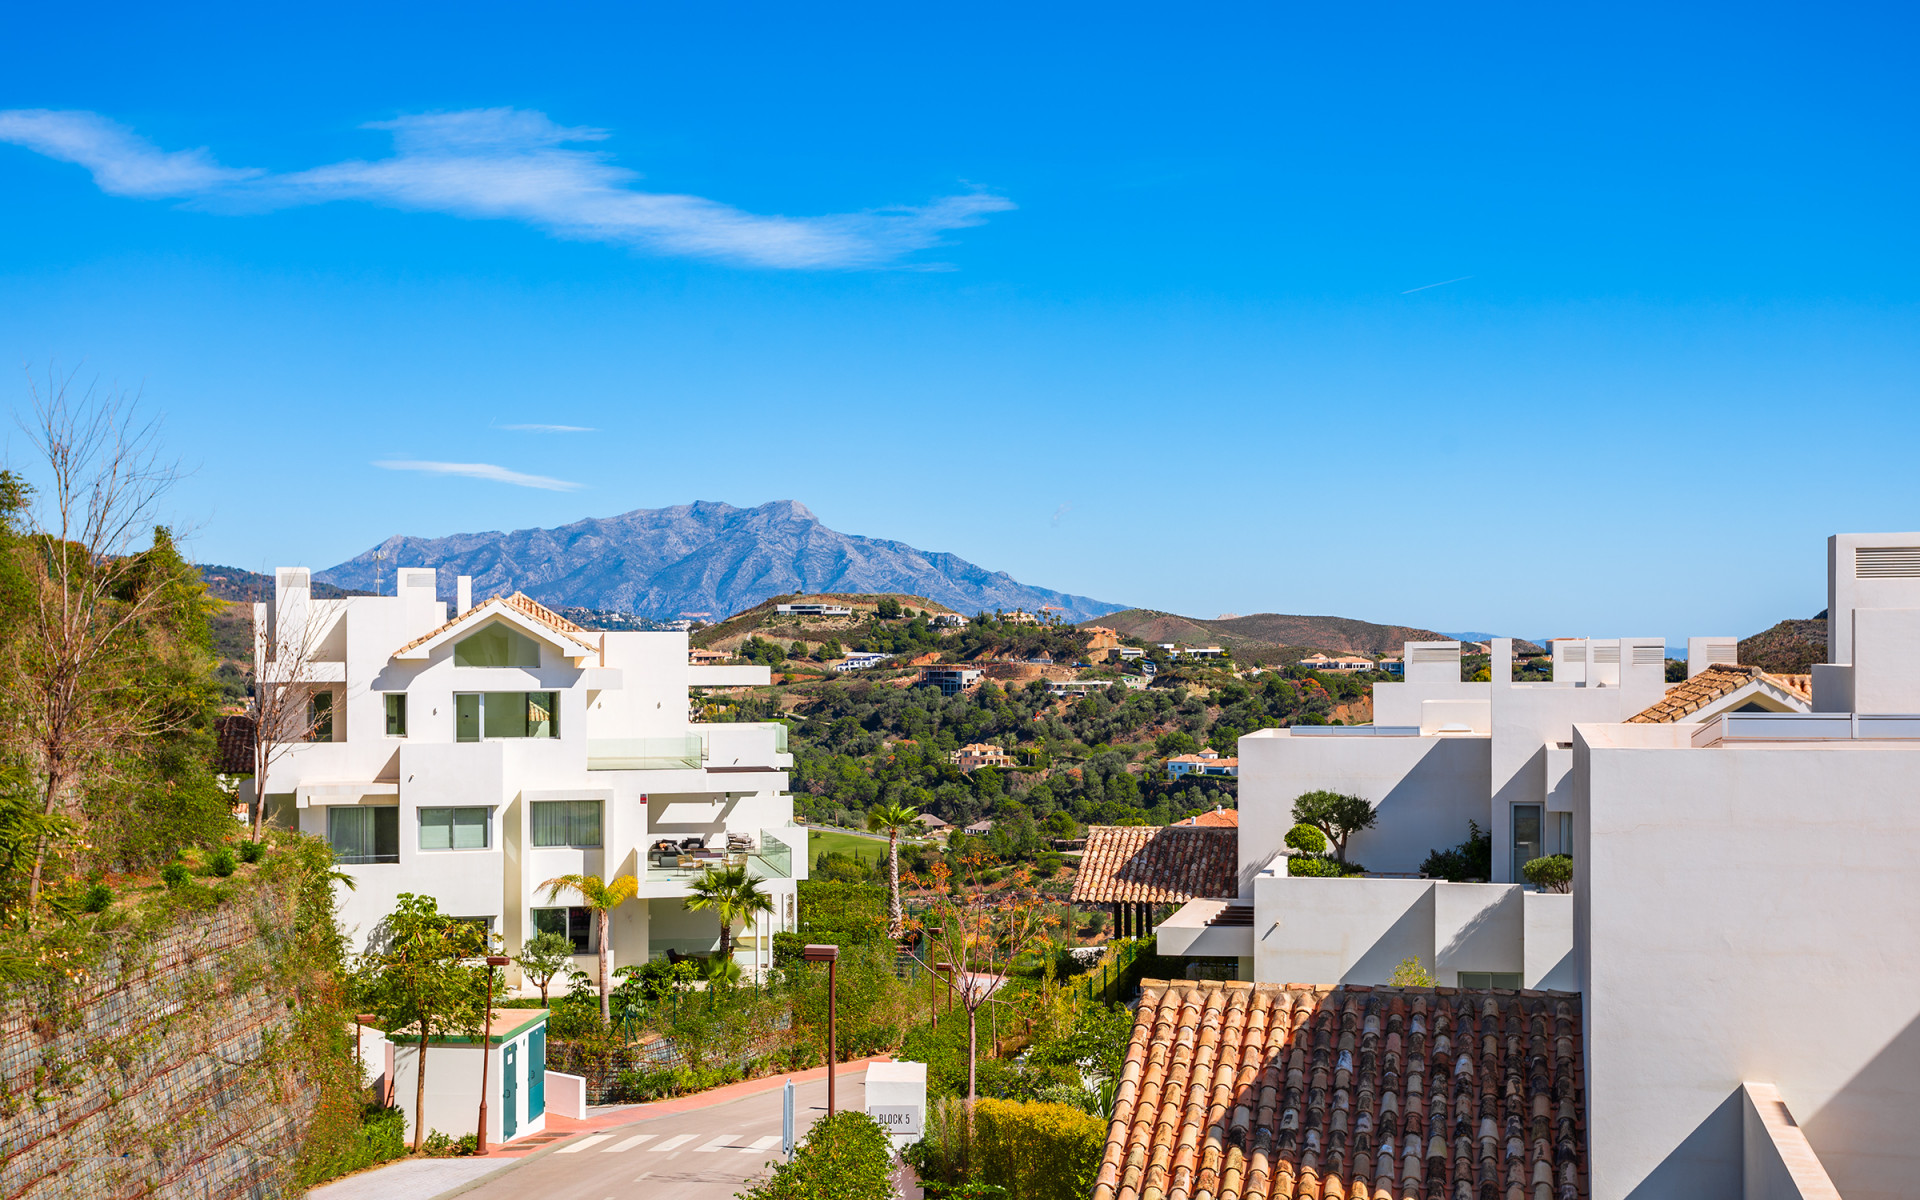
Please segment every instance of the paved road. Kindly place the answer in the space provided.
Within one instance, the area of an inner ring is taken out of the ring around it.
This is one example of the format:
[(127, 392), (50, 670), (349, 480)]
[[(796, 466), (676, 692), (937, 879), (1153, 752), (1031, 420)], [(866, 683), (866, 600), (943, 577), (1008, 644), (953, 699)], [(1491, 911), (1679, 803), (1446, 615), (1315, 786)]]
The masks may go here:
[[(461, 1194), (462, 1200), (617, 1200), (644, 1195), (649, 1200), (731, 1200), (749, 1178), (761, 1175), (780, 1157), (782, 1128), (782, 1089), (775, 1089), (730, 1102), (634, 1122), (575, 1139), (535, 1156)], [(824, 1080), (796, 1086), (796, 1139), (825, 1113), (826, 1087)], [(837, 1103), (841, 1109), (865, 1110), (864, 1068), (842, 1072), (837, 1078)]]

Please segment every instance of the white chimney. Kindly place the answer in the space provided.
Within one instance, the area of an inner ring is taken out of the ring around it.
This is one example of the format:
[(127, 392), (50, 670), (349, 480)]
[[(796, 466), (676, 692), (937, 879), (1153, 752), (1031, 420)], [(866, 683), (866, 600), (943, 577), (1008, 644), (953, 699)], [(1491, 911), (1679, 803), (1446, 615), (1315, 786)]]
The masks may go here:
[(460, 574), (457, 578), (457, 599), (456, 616), (464, 614), (472, 608), (472, 581), (470, 576)]
[(1688, 677), (1692, 678), (1713, 665), (1736, 665), (1738, 660), (1738, 639), (1730, 637), (1688, 637), (1687, 644)]

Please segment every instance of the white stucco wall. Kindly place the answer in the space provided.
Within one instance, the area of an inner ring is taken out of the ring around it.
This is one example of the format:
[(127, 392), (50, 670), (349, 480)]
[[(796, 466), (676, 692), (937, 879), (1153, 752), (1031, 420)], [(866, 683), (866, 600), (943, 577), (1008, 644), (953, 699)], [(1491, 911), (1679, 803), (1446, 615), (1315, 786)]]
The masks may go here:
[[(482, 1068), (479, 1047), (466, 1045), (429, 1044), (422, 1120), (428, 1132), (439, 1131), (456, 1139), (477, 1130)], [(409, 1145), (413, 1136), (419, 1054), (417, 1043), (409, 1043), (403, 1035), (394, 1042), (395, 1105), (403, 1109)], [(514, 1040), (518, 1076), (515, 1103), (515, 1140), (543, 1131), (546, 1115), (529, 1116), (530, 1083), (528, 1034), (523, 1030)], [(504, 1044), (490, 1047), (487, 1084), (489, 1093), (488, 1142), (501, 1143), (505, 1107)]]
[(1401, 961), (1414, 957), (1444, 986), (1457, 986), (1460, 971), (1520, 973), (1523, 987), (1578, 990), (1571, 964), (1571, 896), (1529, 893), (1521, 885), (1459, 884), (1430, 880), (1308, 878), (1263, 872), (1254, 879), (1253, 972), (1259, 982), (1319, 984), (1386, 984)]
[(1913, 858), (1920, 841), (1920, 747), (1895, 743), (1685, 748), (1686, 726), (1579, 726), (1575, 743), (1576, 943), (1585, 983), (1588, 1126), (1594, 1200), (1683, 1195), (1711, 1200), (1740, 1197), (1742, 1138), (1739, 1090), (1743, 1079), (1775, 1084), (1839, 1189), (1850, 1200), (1913, 1196), (1920, 1154), (1910, 1132), (1920, 1105), (1920, 912), (1920, 875)]
[(1402, 736), (1348, 735), (1293, 736), (1292, 730), (1276, 729), (1247, 734), (1239, 740), (1239, 858), (1243, 896), (1255, 875), (1281, 847), (1292, 824), (1292, 801), (1303, 792), (1320, 789), (1361, 795), (1373, 803), (1379, 814), (1376, 826), (1352, 837), (1348, 858), (1378, 872), (1416, 872), (1431, 850), (1456, 846), (1467, 836), (1470, 819), (1486, 823), (1489, 739), (1471, 735)]

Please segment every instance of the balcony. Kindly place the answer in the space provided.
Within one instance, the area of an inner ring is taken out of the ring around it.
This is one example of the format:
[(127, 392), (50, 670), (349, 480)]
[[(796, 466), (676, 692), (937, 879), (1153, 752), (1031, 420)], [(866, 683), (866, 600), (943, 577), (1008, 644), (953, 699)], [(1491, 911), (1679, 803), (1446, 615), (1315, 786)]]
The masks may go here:
[(792, 765), (788, 750), (788, 730), (785, 724), (777, 722), (706, 724), (695, 726), (705, 743), (707, 770), (720, 772), (786, 769)]
[(706, 756), (703, 739), (697, 734), (652, 738), (589, 738), (587, 745), (587, 770), (592, 771), (667, 770), (700, 769)]
[(710, 868), (744, 861), (753, 878), (781, 880), (793, 878), (794, 849), (787, 842), (766, 832), (761, 832), (759, 849), (730, 855), (721, 854), (695, 859), (690, 856), (681, 860), (685, 865), (663, 866), (649, 861), (646, 871), (646, 882), (654, 884), (689, 884)]

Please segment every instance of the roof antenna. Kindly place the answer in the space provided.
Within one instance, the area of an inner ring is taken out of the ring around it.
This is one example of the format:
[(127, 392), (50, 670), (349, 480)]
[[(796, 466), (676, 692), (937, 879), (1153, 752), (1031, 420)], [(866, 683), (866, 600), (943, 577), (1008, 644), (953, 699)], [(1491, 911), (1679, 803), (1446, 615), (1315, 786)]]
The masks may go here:
[(382, 595), (381, 587), (382, 583), (381, 566), (383, 562), (384, 556), (383, 550), (376, 550), (375, 595), (378, 596)]

